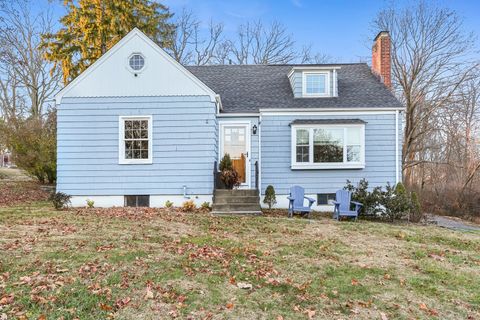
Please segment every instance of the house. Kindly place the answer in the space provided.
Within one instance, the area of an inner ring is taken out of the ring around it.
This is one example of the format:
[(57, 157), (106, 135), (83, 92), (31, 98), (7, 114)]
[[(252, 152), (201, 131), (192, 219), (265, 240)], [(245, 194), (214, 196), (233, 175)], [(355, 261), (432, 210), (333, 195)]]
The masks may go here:
[(58, 122), (58, 137), (57, 190), (71, 195), (73, 206), (85, 206), (87, 198), (93, 200), (98, 207), (147, 205), (161, 208), (168, 199), (179, 205), (187, 199), (193, 199), (196, 203), (211, 202), (215, 187), (214, 166), (226, 152), (231, 155), (242, 179), (241, 189), (261, 190), (260, 199), (268, 184), (275, 187), (279, 207), (287, 207), (288, 188), (296, 183), (306, 188), (306, 194), (318, 200), (314, 209), (331, 209), (327, 204), (336, 190), (343, 187), (348, 179), (354, 182), (366, 177), (372, 187), (401, 181), (401, 113), (404, 109), (390, 91), (390, 45), (388, 32), (381, 32), (375, 40), (372, 57), (373, 72), (366, 63), (339, 64), (237, 65), (181, 66), (140, 31), (134, 29), (84, 72), (57, 94)]

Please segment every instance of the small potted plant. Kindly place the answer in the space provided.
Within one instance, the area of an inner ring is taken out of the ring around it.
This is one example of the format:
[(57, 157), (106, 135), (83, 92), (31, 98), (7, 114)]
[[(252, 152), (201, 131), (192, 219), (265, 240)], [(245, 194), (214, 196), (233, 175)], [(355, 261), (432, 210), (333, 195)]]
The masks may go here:
[(220, 178), (223, 183), (224, 183), (226, 188), (228, 189), (232, 189), (240, 185), (240, 178), (237, 172), (233, 167), (233, 165), (230, 157), (229, 154), (225, 154), (221, 161), (219, 165), (220, 174)]

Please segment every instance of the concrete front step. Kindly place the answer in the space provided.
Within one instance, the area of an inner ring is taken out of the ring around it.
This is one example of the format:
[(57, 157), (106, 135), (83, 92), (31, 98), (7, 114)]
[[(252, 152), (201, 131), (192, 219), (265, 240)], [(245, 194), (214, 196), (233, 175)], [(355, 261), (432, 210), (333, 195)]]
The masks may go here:
[(215, 190), (214, 195), (215, 197), (220, 196), (258, 196), (258, 190), (252, 189), (238, 189), (230, 190), (222, 189), (219, 189)]
[(217, 195), (215, 198), (214, 203), (217, 204), (232, 204), (236, 203), (243, 204), (258, 204), (260, 200), (259, 196), (242, 196), (220, 195), (222, 196)]
[(257, 214), (261, 214), (260, 199), (258, 190), (247, 189), (225, 190), (221, 189), (217, 189), (214, 193), (212, 212), (215, 214)]

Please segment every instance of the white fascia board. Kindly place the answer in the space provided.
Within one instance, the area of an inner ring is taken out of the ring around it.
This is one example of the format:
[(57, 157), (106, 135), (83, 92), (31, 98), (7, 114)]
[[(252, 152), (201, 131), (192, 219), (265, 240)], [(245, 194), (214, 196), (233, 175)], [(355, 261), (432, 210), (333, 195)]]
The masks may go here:
[(216, 116), (220, 118), (238, 117), (259, 117), (260, 115), (260, 113), (221, 113)]
[(298, 66), (292, 67), (288, 74), (289, 79), (291, 75), (296, 71), (311, 71), (320, 70), (324, 71), (331, 70), (337, 70), (341, 69), (341, 66), (317, 66), (313, 65), (311, 66), (305, 65), (303, 66)]
[(384, 108), (380, 109), (376, 108), (293, 108), (275, 109), (261, 109), (259, 110), (262, 115), (284, 115), (299, 114), (306, 115), (327, 114), (333, 115), (337, 114), (341, 115), (346, 113), (351, 114), (393, 114), (397, 111), (406, 110), (403, 108)]
[(65, 87), (60, 90), (55, 96), (56, 104), (59, 105), (63, 96), (79, 83), (102, 64), (119, 49), (126, 44), (129, 40), (135, 36), (139, 36), (143, 40), (162, 56), (170, 63), (174, 65), (177, 69), (183, 73), (205, 91), (211, 98), (211, 102), (216, 102), (216, 98), (217, 94), (204, 83), (195, 76), (182, 65), (175, 60), (155, 43), (147, 36), (136, 27), (131, 31), (118, 42), (84, 71)]

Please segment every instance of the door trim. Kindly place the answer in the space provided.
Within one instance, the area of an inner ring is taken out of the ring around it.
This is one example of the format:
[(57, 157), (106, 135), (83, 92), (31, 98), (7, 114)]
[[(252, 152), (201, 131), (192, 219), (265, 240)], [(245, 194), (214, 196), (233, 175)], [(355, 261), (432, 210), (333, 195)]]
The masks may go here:
[(251, 121), (219, 121), (219, 133), (218, 162), (220, 162), (223, 156), (223, 147), (224, 141), (223, 132), (225, 127), (235, 127), (242, 126), (246, 128), (246, 147), (248, 154), (246, 161), (246, 182), (241, 184), (238, 188), (245, 189), (251, 189)]

